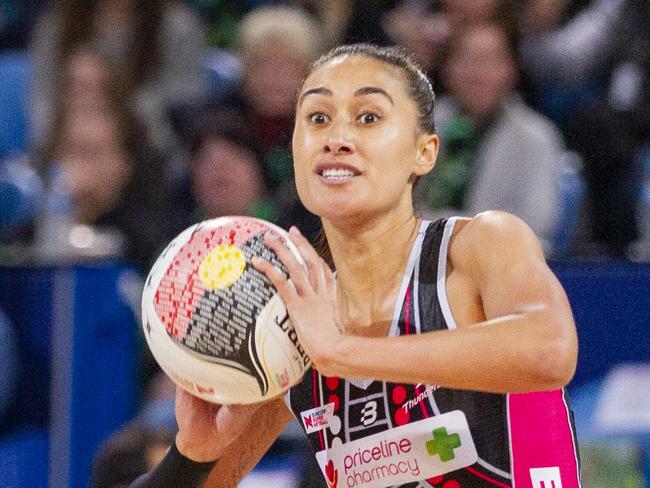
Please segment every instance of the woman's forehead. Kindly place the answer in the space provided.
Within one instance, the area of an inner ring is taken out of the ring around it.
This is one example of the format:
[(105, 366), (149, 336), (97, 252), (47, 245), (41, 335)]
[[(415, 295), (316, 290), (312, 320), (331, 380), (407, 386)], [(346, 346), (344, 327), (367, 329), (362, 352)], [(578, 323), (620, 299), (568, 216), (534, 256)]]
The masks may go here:
[(346, 55), (328, 61), (314, 70), (306, 79), (301, 90), (301, 94), (308, 90), (318, 87), (324, 87), (335, 93), (339, 91), (354, 92), (360, 88), (369, 86), (381, 88), (394, 96), (407, 95), (405, 78), (398, 67), (367, 56), (359, 55)]

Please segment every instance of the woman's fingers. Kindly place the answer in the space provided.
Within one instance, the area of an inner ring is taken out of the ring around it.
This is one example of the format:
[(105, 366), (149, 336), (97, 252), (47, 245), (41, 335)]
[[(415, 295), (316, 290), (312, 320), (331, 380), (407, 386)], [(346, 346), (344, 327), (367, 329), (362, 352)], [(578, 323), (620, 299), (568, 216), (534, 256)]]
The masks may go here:
[(289, 229), (289, 234), (293, 243), (294, 243), (305, 260), (315, 262), (322, 260), (314, 248), (309, 242), (300, 232), (297, 227), (293, 226)]
[(273, 251), (277, 256), (279, 260), (283, 263), (287, 270), (291, 279), (300, 293), (306, 284), (306, 276), (307, 274), (305, 268), (296, 258), (287, 246), (283, 239), (271, 232), (267, 232), (264, 237), (264, 241), (267, 247)]
[(289, 231), (290, 238), (297, 248), (304, 260), (308, 268), (310, 281), (315, 291), (328, 289), (328, 278), (333, 278), (332, 271), (311, 244), (300, 232), (297, 227), (292, 226)]
[(256, 269), (266, 275), (278, 292), (286, 304), (290, 303), (297, 292), (295, 285), (288, 279), (271, 263), (257, 256), (253, 256), (251, 262)]
[(271, 263), (263, 264), (261, 259), (253, 258), (253, 264), (259, 271), (264, 272), (278, 290), (286, 287), (285, 282), (292, 283), (295, 290), (301, 296), (310, 290), (317, 292), (324, 290), (331, 290), (334, 279), (330, 269), (307, 240), (296, 227), (292, 227), (289, 233), (292, 242), (297, 248), (304, 261), (304, 265), (300, 263), (285, 241), (272, 232), (267, 232), (264, 237), (264, 241), (268, 248), (274, 252), (287, 269), (291, 281), (287, 281)]
[(323, 260), (322, 261), (323, 273), (325, 281), (325, 285), (328, 292), (332, 300), (337, 301), (337, 283), (335, 278), (328, 264)]

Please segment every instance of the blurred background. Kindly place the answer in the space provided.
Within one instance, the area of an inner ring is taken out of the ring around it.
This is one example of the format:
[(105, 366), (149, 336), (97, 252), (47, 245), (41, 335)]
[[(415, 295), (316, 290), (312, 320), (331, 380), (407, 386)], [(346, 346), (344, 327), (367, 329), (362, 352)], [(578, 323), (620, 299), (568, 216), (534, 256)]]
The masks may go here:
[[(174, 434), (173, 385), (159, 372), (146, 347), (138, 321), (143, 277), (166, 243), (190, 224), (206, 218), (236, 214), (257, 216), (286, 227), (295, 224), (313, 239), (319, 223), (296, 199), (290, 150), (294, 93), (312, 61), (335, 44), (364, 41), (407, 47), (430, 76), (437, 94), (436, 125), (443, 141), (439, 163), (415, 195), (419, 213), (430, 218), (499, 209), (521, 216), (541, 237), (549, 263), (567, 290), (577, 322), (581, 348), (577, 373), (569, 388), (576, 417), (585, 487), (645, 487), (650, 476), (650, 7), (648, 0), (297, 0), (293, 1), (231, 0), (0, 0), (0, 487), (122, 487), (157, 463)], [(290, 426), (242, 486), (323, 487), (297, 428)]]

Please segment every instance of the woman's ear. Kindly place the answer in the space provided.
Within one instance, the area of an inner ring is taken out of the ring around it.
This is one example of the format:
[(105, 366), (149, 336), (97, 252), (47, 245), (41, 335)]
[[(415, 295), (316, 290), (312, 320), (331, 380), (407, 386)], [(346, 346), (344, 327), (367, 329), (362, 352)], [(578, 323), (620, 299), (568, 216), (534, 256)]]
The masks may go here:
[(417, 140), (417, 153), (416, 162), (414, 168), (414, 174), (417, 176), (421, 176), (426, 174), (432, 170), (435, 165), (438, 153), (440, 141), (436, 134), (428, 134), (426, 133), (419, 136)]

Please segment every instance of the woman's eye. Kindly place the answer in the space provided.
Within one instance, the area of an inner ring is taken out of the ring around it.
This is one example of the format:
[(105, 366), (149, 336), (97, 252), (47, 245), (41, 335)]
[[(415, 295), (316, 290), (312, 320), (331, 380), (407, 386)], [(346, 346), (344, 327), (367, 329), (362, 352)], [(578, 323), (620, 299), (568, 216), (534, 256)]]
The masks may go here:
[(369, 124), (373, 124), (379, 121), (380, 117), (378, 114), (371, 112), (364, 112), (358, 117), (358, 121), (362, 124), (366, 125)]
[(329, 117), (325, 114), (321, 112), (316, 112), (309, 114), (308, 118), (312, 123), (317, 124), (323, 124), (329, 121)]

